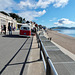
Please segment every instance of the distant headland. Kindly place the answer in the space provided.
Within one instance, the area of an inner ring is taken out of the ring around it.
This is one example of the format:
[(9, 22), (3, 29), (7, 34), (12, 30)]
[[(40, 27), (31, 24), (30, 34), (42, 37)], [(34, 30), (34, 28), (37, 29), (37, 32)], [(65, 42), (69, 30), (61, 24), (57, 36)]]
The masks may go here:
[(59, 27), (52, 27), (49, 29), (75, 29), (75, 27), (63, 27), (57, 26)]

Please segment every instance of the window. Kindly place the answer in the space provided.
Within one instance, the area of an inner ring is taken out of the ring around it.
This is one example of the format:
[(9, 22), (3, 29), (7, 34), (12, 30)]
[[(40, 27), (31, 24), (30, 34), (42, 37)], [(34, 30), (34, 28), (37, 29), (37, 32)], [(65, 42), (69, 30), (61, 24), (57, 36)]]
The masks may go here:
[(30, 28), (28, 27), (21, 27), (22, 30), (30, 30)]

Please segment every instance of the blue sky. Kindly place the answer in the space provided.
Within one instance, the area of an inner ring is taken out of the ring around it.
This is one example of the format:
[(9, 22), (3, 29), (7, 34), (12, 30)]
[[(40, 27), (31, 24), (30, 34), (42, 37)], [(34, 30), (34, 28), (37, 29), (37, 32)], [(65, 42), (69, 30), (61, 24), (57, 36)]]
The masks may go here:
[(34, 21), (38, 24), (39, 24), (43, 25), (47, 27), (62, 26), (73, 27), (71, 26), (75, 27), (75, 1), (73, 0), (0, 0), (0, 11), (5, 11), (9, 13), (11, 13), (9, 12), (15, 13), (19, 15), (24, 18), (26, 18), (26, 20), (33, 21)]

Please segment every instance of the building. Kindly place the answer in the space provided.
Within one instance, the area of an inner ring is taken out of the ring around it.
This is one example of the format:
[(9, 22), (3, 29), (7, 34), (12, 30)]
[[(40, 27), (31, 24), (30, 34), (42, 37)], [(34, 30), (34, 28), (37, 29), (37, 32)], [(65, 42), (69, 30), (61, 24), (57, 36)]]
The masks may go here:
[(3, 14), (1, 12), (0, 14), (0, 32), (1, 30), (1, 26), (6, 25), (6, 31), (8, 30), (8, 26), (9, 22), (11, 26), (12, 24), (12, 27), (16, 27), (17, 23), (17, 21), (11, 17)]

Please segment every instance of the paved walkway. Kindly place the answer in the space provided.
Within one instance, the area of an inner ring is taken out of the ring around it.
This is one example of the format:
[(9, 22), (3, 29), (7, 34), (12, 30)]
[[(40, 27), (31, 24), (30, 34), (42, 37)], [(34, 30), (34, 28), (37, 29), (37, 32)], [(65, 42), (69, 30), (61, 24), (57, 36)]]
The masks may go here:
[[(33, 36), (33, 39), (32, 46), (30, 52), (29, 51), (29, 50), (32, 39), (32, 37), (30, 38), (28, 38), (20, 37), (18, 33), (20, 32), (13, 32), (13, 35), (11, 36), (8, 35), (8, 33), (7, 31), (7, 35), (1, 34), (0, 37), (0, 75), (45, 75), (45, 72), (43, 62), (44, 61), (40, 60), (40, 49), (38, 47), (36, 36)], [(27, 57), (27, 62), (26, 60)], [(29, 54), (27, 53), (29, 52)], [(21, 72), (22, 70), (22, 74)]]
[(30, 54), (27, 62), (29, 63), (28, 66), (29, 66), (28, 69), (27, 75), (46, 75), (45, 72), (44, 68), (43, 61), (40, 60), (40, 49), (38, 48), (37, 39), (36, 41), (36, 36), (34, 36), (33, 41), (33, 42)]
[[(71, 58), (75, 61), (75, 54), (74, 54), (68, 50), (54, 42), (52, 39), (51, 42), (55, 44), (60, 50)], [(49, 37), (46, 32), (44, 32), (44, 36), (47, 38), (49, 38)]]
[[(71, 60), (75, 58), (72, 56), (72, 54), (51, 40), (51, 42), (50, 41), (48, 41), (48, 39), (46, 37), (45, 33), (43, 33), (41, 32), (40, 38), (41, 38), (42, 42), (58, 74), (58, 75), (75, 75), (75, 60)], [(70, 57), (68, 55), (70, 55)], [(42, 36), (42, 35), (44, 35)], [(70, 58), (70, 57), (72, 57)], [(71, 58), (73, 58), (71, 59)], [(47, 40), (47, 41), (46, 41)]]

